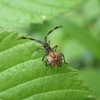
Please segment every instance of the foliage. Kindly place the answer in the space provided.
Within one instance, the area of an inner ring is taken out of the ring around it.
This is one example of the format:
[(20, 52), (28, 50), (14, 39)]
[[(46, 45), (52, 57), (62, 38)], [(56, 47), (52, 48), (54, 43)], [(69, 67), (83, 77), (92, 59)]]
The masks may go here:
[[(83, 71), (78, 74), (78, 78), (80, 78), (84, 80), (85, 84), (88, 84), (93, 91), (94, 89), (94, 95), (98, 98), (100, 98), (100, 94), (99, 96), (100, 92), (100, 77), (99, 79), (100, 74), (99, 71), (95, 70), (91, 68), (92, 69), (87, 68), (89, 69), (84, 69)], [(91, 80), (91, 78), (92, 78), (92, 79)], [(91, 83), (92, 83), (92, 84), (91, 85)]]
[(18, 40), (19, 36), (18, 37), (17, 32), (13, 32), (1, 31), (0, 36), (0, 81), (0, 99), (5, 100), (23, 100), (21, 99), (30, 100), (34, 100), (32, 99), (39, 100), (56, 100), (54, 99), (61, 100), (66, 100), (64, 99), (73, 100), (73, 99), (80, 100), (95, 100), (95, 99), (92, 95), (92, 93), (90, 89), (86, 86), (83, 86), (82, 84), (83, 82), (75, 77), (75, 76), (77, 73), (77, 71), (63, 64), (63, 66), (61, 67), (52, 67), (48, 66), (47, 68), (44, 64), (46, 64), (40, 60), (43, 55), (43, 51), (37, 51), (36, 49), (40, 46), (33, 42), (29, 42), (28, 40)]
[(13, 1), (15, 0), (10, 0), (10, 3), (9, 0), (0, 0), (0, 9), (2, 9), (1, 13), (0, 14), (0, 26), (6, 27), (7, 28), (11, 28), (16, 27), (14, 28), (19, 28), (23, 26), (24, 27), (30, 23), (41, 23), (44, 21), (42, 20), (47, 20), (53, 18), (54, 18), (60, 14), (61, 13), (68, 11), (75, 6), (78, 5), (84, 1), (85, 0), (75, 0), (77, 1), (69, 0), (71, 1), (67, 0), (62, 0), (64, 1), (60, 0), (59, 1), (57, 0), (49, 0), (51, 1), (43, 0), (21, 0)]
[[(53, 0), (49, 1), (45, 0), (19, 0), (15, 1), (11, 0), (0, 0), (0, 9), (2, 9), (0, 12), (0, 100), (20, 100), (24, 99), (29, 100), (33, 100), (33, 98), (36, 100), (47, 100), (51, 99), (64, 100), (66, 99), (71, 100), (75, 99), (78, 100), (96, 100), (92, 95), (92, 91), (88, 87), (83, 85), (83, 81), (80, 80), (75, 77), (77, 75), (77, 71), (63, 64), (62, 67), (49, 67), (51, 66), (46, 67), (44, 62), (40, 61), (42, 56), (43, 58), (44, 52), (40, 50), (36, 51), (38, 47), (42, 47), (38, 43), (26, 40), (22, 40), (18, 41), (19, 36), (17, 34), (27, 33), (33, 37), (36, 37), (42, 39), (47, 31), (58, 25), (63, 25), (62, 29), (59, 29), (53, 32), (49, 37), (51, 41), (51, 46), (58, 44), (59, 46), (58, 50), (64, 53), (67, 62), (71, 62), (70, 66), (76, 68), (82, 69), (83, 67), (96, 68), (100, 69), (100, 27), (100, 5), (99, 0)], [(95, 96), (99, 98), (100, 90), (98, 90), (100, 82), (99, 81), (97, 72), (91, 71), (90, 68), (87, 72), (83, 71), (82, 74), (79, 74), (79, 78), (87, 80), (84, 82), (87, 83), (95, 93)], [(18, 32), (14, 31), (4, 31), (3, 27), (9, 30), (9, 29), (23, 28), (21, 27), (26, 27)], [(26, 25), (31, 24), (28, 26)]]

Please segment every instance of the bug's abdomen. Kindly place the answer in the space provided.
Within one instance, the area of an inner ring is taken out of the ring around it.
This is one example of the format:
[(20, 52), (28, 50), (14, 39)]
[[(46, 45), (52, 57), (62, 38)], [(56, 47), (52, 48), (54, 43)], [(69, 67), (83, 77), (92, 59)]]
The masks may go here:
[(58, 52), (52, 51), (54, 52), (50, 52), (47, 56), (47, 59), (50, 65), (55, 66), (61, 66), (62, 62), (62, 55)]

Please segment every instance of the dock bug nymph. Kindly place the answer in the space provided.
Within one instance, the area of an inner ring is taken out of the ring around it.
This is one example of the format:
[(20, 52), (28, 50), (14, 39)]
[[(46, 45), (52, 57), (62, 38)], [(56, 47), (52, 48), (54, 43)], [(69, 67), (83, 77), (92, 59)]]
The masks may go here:
[(43, 45), (45, 51), (45, 55), (43, 56), (42, 61), (43, 61), (46, 56), (46, 66), (50, 65), (55, 66), (61, 67), (62, 63), (62, 60), (64, 60), (64, 63), (67, 64), (68, 64), (65, 60), (65, 58), (63, 54), (56, 51), (56, 50), (58, 46), (59, 45), (57, 45), (53, 47), (54, 48), (50, 47), (50, 40), (48, 44), (47, 42), (47, 38), (50, 33), (55, 30), (62, 27), (63, 26), (56, 26), (55, 28), (49, 31), (46, 35), (44, 40), (46, 41), (44, 42), (40, 41), (40, 40), (26, 37), (22, 37), (17, 40), (24, 39), (26, 39), (33, 40)]

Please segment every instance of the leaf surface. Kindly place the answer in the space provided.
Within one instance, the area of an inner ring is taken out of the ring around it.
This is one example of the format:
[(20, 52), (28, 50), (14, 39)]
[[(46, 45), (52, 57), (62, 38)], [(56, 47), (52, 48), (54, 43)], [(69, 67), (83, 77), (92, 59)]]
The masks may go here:
[(28, 40), (18, 40), (19, 37), (17, 32), (11, 32), (3, 31), (3, 29), (0, 33), (0, 100), (49, 100), (53, 99), (52, 100), (58, 99), (56, 100), (74, 100), (72, 99), (79, 100), (95, 100), (95, 99), (92, 95), (92, 91), (86, 86), (83, 85), (83, 81), (76, 78), (75, 75), (77, 74), (77, 70), (73, 69), (65, 64), (62, 65), (62, 67), (55, 67), (51, 66), (46, 67), (45, 64), (41, 59), (44, 54), (44, 51), (38, 50), (37, 52), (37, 48), (41, 46), (36, 43), (36, 42)]
[(15, 0), (17, 1), (12, 0), (8, 1), (10, 0), (0, 0), (0, 9), (3, 9), (0, 12), (0, 26), (2, 26), (8, 28), (14, 28), (14, 27), (18, 28), (28, 25), (30, 23), (41, 23), (44, 21), (42, 20), (47, 20), (53, 18), (57, 16), (61, 13), (63, 13), (70, 10), (71, 9), (76, 6), (83, 2), (85, 0), (62, 0), (64, 1), (60, 0), (49, 0), (51, 1), (45, 0)]

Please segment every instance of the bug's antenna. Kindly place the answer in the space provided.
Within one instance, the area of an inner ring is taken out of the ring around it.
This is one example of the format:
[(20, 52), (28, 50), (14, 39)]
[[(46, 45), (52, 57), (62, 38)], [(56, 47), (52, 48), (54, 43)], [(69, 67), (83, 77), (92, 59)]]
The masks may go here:
[(45, 37), (45, 41), (47, 44), (47, 36), (53, 31), (57, 29), (63, 27), (61, 26), (56, 26), (56, 27), (48, 32)]
[(24, 39), (28, 39), (33, 40), (41, 44), (43, 44), (42, 41), (36, 39), (24, 37), (22, 37), (17, 40)]

